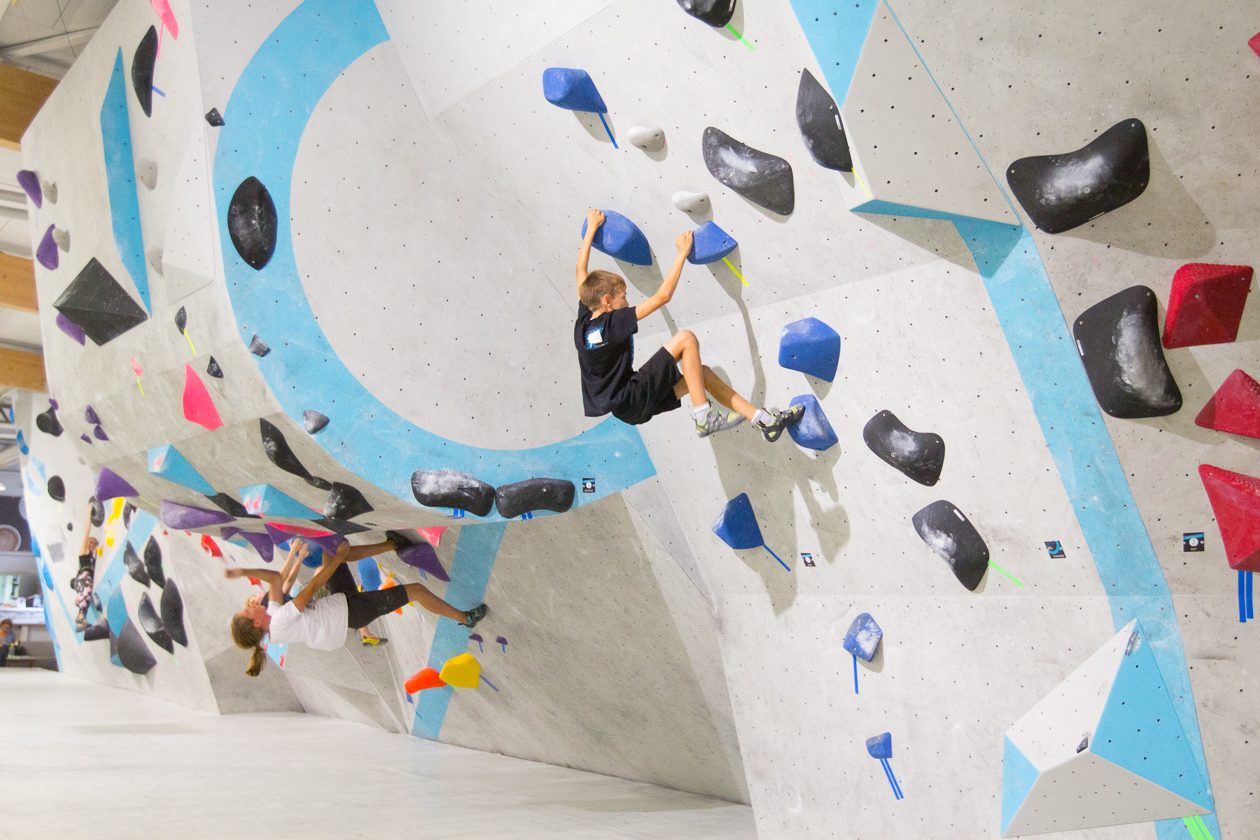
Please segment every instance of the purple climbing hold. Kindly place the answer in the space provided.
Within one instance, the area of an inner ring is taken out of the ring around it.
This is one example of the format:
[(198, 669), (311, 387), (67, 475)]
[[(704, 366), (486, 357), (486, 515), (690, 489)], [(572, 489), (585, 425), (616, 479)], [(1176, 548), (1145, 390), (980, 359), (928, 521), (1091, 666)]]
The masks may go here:
[(222, 537), (229, 540), (236, 535), (243, 539), (254, 548), (264, 562), (272, 562), (274, 554), (274, 547), (272, 539), (268, 534), (241, 530), (240, 528), (224, 528), (221, 533)]
[(162, 500), (159, 511), (159, 518), (167, 527), (179, 530), (189, 530), (216, 525), (221, 525), (232, 521), (234, 517), (224, 512), (204, 509), (174, 502), (167, 500)]
[(97, 440), (104, 441), (109, 441), (109, 438), (101, 425), (97, 424), (93, 429), (93, 435)]
[(139, 495), (136, 489), (125, 480), (108, 468), (102, 467), (97, 478), (94, 495), (101, 501), (122, 497), (127, 498), (137, 497)]
[(427, 543), (421, 542), (396, 551), (399, 558), (406, 564), (429, 574), (442, 581), (450, 581), (450, 577), (442, 565), (433, 547)]
[(84, 410), (84, 417), (86, 422), (93, 425), (98, 425), (102, 422), (94, 409), (91, 405), (87, 405)]
[(81, 440), (90, 445), (93, 443), (92, 438), (85, 433), (83, 433), (79, 436)]
[(33, 171), (24, 169), (17, 172), (16, 177), (17, 182), (22, 188), (36, 208), (42, 208), (43, 200), (42, 188), (37, 174)]
[(55, 319), (56, 326), (64, 333), (81, 345), (84, 345), (86, 340), (86, 333), (80, 326), (69, 319), (63, 313), (58, 312)]
[(59, 265), (59, 250), (53, 235), (56, 226), (50, 224), (36, 249), (35, 255), (38, 262), (46, 269), (52, 271), (57, 269)]

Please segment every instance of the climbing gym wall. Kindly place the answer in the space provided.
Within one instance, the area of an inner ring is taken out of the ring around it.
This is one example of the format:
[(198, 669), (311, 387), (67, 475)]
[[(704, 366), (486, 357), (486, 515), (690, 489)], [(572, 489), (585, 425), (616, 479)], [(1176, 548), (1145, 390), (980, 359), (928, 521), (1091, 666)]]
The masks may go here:
[[(292, 536), (363, 543), (404, 528), (416, 544), (357, 571), (364, 588), (421, 580), (461, 608), (486, 600), (492, 614), (475, 633), (410, 607), (382, 621), (386, 650), (270, 651), (302, 707), (426, 737), (751, 801), (762, 838), (1011, 836), (1048, 832), (1140, 838), (1248, 837), (1260, 824), (1245, 781), (1257, 670), (1250, 574), (1257, 569), (1257, 315), (1251, 298), (1259, 156), (1242, 126), (1256, 124), (1260, 56), (1246, 45), (1258, 23), (1235, 4), (1205, 12), (1168, 3), (1063, 4), (1002, 15), (983, 3), (874, 2), (665, 0), (452, 4), (315, 0), (227, 4), (121, 2), (23, 142), (33, 178), (58, 185), (39, 277), (51, 385), (64, 417), (94, 409), (108, 437), (64, 435), (90, 468), (120, 477), (135, 508), (269, 562)], [(679, 328), (696, 332), (704, 361), (759, 406), (803, 406), (803, 421), (772, 445), (748, 424), (699, 441), (684, 410), (638, 427), (583, 417), (572, 341), (573, 263), (587, 206), (606, 212), (591, 265), (624, 274), (632, 303), (658, 288), (684, 229), (696, 239), (675, 298), (640, 325), (638, 361)], [(188, 606), (225, 626), (234, 588)]]

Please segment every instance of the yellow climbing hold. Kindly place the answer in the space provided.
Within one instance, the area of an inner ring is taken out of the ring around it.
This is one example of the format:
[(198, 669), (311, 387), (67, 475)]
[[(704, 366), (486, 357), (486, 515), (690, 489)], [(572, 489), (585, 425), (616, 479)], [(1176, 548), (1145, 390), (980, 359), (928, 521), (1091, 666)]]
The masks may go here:
[(469, 653), (463, 653), (450, 659), (445, 662), (440, 672), (440, 678), (449, 685), (459, 688), (478, 688), (480, 676), (480, 665), (477, 659)]

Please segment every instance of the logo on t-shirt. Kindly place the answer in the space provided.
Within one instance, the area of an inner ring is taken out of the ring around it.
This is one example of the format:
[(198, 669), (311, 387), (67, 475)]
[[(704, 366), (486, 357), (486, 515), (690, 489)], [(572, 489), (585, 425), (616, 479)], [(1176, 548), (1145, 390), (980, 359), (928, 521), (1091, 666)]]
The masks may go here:
[(588, 330), (586, 334), (586, 349), (596, 349), (604, 345), (604, 341), (602, 331), (602, 325)]

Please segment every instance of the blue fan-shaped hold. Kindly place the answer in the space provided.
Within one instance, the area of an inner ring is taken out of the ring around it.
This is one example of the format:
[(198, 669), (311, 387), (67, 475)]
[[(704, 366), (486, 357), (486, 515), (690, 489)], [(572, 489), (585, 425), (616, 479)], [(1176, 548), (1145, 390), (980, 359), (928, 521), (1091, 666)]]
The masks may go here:
[(847, 631), (843, 640), (843, 649), (868, 662), (872, 661), (882, 640), (882, 629), (869, 613), (863, 612), (854, 619)]
[[(630, 264), (647, 266), (652, 264), (652, 255), (646, 236), (634, 223), (624, 216), (614, 211), (604, 209), (605, 221), (596, 232), (592, 244), (594, 248), (616, 259)], [(584, 220), (580, 236), (585, 237), (587, 225)]]
[(764, 540), (758, 524), (749, 498), (746, 493), (741, 493), (728, 502), (722, 513), (712, 526), (712, 531), (729, 546), (734, 549), (758, 548), (764, 546)]
[(737, 241), (712, 221), (710, 221), (695, 230), (693, 236), (693, 247), (687, 258), (692, 264), (706, 264), (718, 261), (730, 254), (738, 245)]
[(890, 759), (892, 756), (892, 740), (890, 731), (868, 738), (866, 742), (866, 747), (871, 757), (878, 759)]
[(544, 70), (542, 79), (544, 96), (552, 105), (569, 110), (591, 112), (600, 114), (607, 113), (607, 108), (591, 77), (584, 69), (551, 67)]
[(779, 363), (781, 367), (802, 372), (829, 382), (833, 381), (838, 365), (841, 346), (841, 339), (838, 333), (827, 324), (813, 317), (809, 317), (788, 324), (783, 329), (780, 342)]
[(838, 443), (838, 438), (816, 397), (809, 394), (794, 397), (791, 401), (790, 406), (803, 405), (805, 409), (804, 414), (798, 422), (788, 427), (788, 431), (795, 443), (800, 446), (818, 451), (823, 451)]

